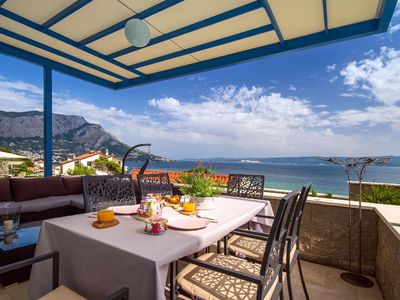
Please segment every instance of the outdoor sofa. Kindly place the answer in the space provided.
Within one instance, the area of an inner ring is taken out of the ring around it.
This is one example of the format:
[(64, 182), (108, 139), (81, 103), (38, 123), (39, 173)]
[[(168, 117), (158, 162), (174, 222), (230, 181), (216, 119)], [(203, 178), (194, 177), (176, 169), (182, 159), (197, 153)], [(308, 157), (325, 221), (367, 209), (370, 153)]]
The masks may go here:
[(5, 202), (14, 201), (22, 204), (20, 220), (20, 224), (26, 224), (34, 222), (38, 223), (42, 220), (57, 217), (70, 215), (84, 212), (84, 204), (82, 184), (82, 178), (79, 176), (68, 177), (54, 176), (55, 177), (35, 178), (0, 178), (0, 201)]

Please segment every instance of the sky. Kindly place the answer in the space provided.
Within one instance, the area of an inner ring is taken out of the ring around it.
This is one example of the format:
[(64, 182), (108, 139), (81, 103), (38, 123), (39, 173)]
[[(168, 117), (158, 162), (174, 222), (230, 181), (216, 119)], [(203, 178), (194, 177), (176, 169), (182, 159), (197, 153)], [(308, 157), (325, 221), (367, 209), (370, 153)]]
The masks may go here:
[[(254, 157), (323, 156), (400, 155), (400, 5), (398, 5), (388, 31), (385, 33), (262, 59), (233, 66), (118, 91), (111, 90), (56, 72), (53, 76), (53, 108), (55, 113), (84, 116), (88, 122), (99, 124), (128, 145), (146, 142), (153, 143), (152, 152), (159, 155), (175, 158)], [(42, 110), (42, 69), (38, 66), (0, 54), (0, 110), (15, 111)]]

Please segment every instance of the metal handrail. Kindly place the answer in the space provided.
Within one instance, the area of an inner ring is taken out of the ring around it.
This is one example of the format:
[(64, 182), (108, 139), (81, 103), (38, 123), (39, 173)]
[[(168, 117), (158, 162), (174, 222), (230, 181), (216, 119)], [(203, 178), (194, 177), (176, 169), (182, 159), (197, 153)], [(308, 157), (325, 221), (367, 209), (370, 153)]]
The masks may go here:
[[(148, 146), (146, 147), (151, 147), (151, 143), (147, 143), (143, 144), (138, 144), (130, 148), (125, 154), (122, 161), (122, 172), (121, 170), (122, 175), (125, 175), (125, 164), (126, 160), (131, 152), (135, 149), (139, 147)], [(149, 153), (147, 153), (148, 157), (145, 162), (141, 168), (139, 173), (141, 174), (144, 173), (145, 170), (150, 160), (150, 156)]]

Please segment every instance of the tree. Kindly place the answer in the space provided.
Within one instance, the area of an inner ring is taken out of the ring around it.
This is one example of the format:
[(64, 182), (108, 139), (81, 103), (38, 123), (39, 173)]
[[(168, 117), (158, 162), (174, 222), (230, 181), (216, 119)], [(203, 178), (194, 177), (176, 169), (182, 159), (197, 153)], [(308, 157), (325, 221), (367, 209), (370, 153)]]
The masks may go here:
[(97, 170), (105, 172), (110, 175), (113, 174), (117, 174), (122, 172), (122, 170), (118, 163), (115, 162), (111, 160), (108, 160), (108, 158), (104, 156), (100, 156), (100, 158), (93, 161), (93, 167)]
[(15, 175), (18, 175), (20, 173), (24, 173), (28, 175), (34, 174), (33, 173), (33, 172), (29, 167), (27, 163), (28, 162), (23, 162), (14, 169), (12, 173)]
[(3, 152), (10, 153), (14, 154), (15, 152), (9, 148), (7, 147), (2, 147), (4, 146), (0, 147), (0, 151)]
[(93, 175), (95, 174), (95, 170), (93, 168), (86, 166), (83, 165), (79, 163), (75, 165), (74, 169), (71, 170), (71, 169), (67, 171), (68, 175)]

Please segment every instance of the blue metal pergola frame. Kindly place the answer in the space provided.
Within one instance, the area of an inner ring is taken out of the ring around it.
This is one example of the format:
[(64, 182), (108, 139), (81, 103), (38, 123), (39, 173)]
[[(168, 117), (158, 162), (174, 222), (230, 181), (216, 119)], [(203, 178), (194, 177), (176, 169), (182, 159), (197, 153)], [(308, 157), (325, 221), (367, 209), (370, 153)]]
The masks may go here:
[[(122, 29), (128, 18), (100, 31), (77, 42), (52, 30), (51, 27), (85, 6), (93, 0), (78, 0), (47, 20), (42, 24), (38, 24), (1, 7), (7, 0), (0, 0), (0, 14), (24, 25), (41, 32), (123, 69), (137, 75), (135, 78), (128, 78), (102, 67), (83, 60), (39, 42), (6, 29), (0, 27), (0, 33), (23, 42), (73, 61), (113, 77), (121, 81), (115, 82), (104, 79), (7, 44), (0, 41), (0, 53), (15, 57), (43, 66), (44, 106), (44, 146), (45, 176), (52, 176), (52, 71), (54, 70), (109, 88), (116, 90), (194, 73), (223, 67), (268, 56), (280, 54), (316, 46), (382, 32), (386, 31), (388, 27), (398, 0), (383, 0), (379, 18), (333, 29), (328, 28), (327, 0), (322, 0), (324, 23), (324, 31), (289, 40), (285, 40), (280, 30), (279, 25), (267, 0), (259, 0), (244, 5), (151, 39), (148, 46), (155, 45), (170, 39), (258, 9), (263, 8), (272, 24), (260, 27), (206, 43), (131, 65), (122, 64), (116, 58), (140, 49), (133, 46), (131, 46), (106, 55), (86, 46), (103, 37)], [(176, 68), (147, 75), (139, 71), (138, 68), (173, 58), (181, 56), (260, 34), (274, 30), (279, 40), (279, 43), (272, 44)], [(165, 0), (137, 14), (133, 17), (143, 19), (150, 17), (183, 1), (184, 0)]]

